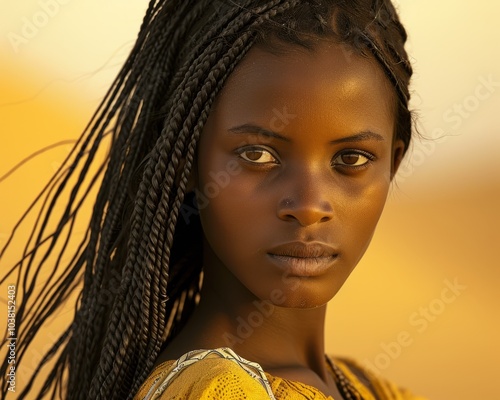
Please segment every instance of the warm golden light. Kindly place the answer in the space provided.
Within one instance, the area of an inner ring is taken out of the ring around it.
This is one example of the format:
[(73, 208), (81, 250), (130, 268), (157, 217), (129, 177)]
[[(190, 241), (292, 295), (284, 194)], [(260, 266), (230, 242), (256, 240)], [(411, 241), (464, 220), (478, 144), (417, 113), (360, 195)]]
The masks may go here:
[[(496, 333), (500, 328), (498, 316), (500, 267), (496, 250), (500, 242), (500, 211), (498, 207), (500, 196), (500, 54), (498, 50), (498, 33), (494, 30), (500, 10), (498, 2), (420, 1), (398, 0), (402, 20), (410, 35), (409, 51), (414, 60), (413, 108), (418, 111), (420, 132), (430, 140), (416, 140), (402, 165), (370, 249), (346, 285), (330, 304), (327, 331), (327, 350), (335, 354), (349, 356), (418, 394), (437, 400), (459, 400), (495, 398), (497, 362), (500, 353)], [(4, 6), (0, 20), (3, 40), (0, 45), (0, 178), (0, 245), (4, 244), (16, 222), (69, 152), (73, 142), (84, 128), (131, 46), (147, 4), (145, 0), (137, 3), (58, 0), (31, 0)], [(43, 353), (71, 319), (72, 307), (68, 306), (64, 314), (51, 321), (51, 328), (39, 340), (39, 351), (27, 355), (25, 369), (18, 372), (17, 387), (22, 388), (30, 371), (40, 362)], [(1, 270), (5, 271), (19, 259), (25, 238), (34, 219), (30, 216), (10, 250), (1, 261)], [(0, 325), (3, 332), (7, 283), (0, 288)], [(54, 144), (58, 145), (31, 159), (7, 176), (7, 172), (22, 160), (38, 151)]]

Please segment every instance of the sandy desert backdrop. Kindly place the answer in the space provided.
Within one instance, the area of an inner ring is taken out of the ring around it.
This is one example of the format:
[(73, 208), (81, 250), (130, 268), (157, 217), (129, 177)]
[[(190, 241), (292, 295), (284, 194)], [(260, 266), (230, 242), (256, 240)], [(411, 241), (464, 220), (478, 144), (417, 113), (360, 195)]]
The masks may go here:
[[(497, 252), (500, 248), (500, 61), (498, 21), (500, 2), (484, 0), (461, 2), (449, 0), (398, 0), (397, 4), (410, 36), (408, 49), (412, 56), (415, 69), (412, 106), (419, 114), (419, 130), (430, 140), (416, 141), (400, 171), (371, 247), (349, 281), (329, 307), (327, 347), (331, 353), (351, 356), (395, 381), (432, 400), (500, 399), (497, 387), (500, 321), (498, 317), (500, 264)], [(25, 0), (1, 4), (0, 26), (0, 246), (5, 243), (16, 221), (64, 158), (89, 119), (131, 47), (147, 4), (145, 0), (122, 1), (114, 0)], [(18, 370), (17, 389), (23, 388), (27, 373), (40, 361), (41, 355), (56, 338), (59, 329), (68, 323), (72, 312), (69, 308), (53, 320), (39, 343), (38, 350), (26, 356), (24, 369)], [(19, 256), (23, 242), (19, 238), (0, 261), (2, 274)], [(6, 316), (7, 282), (0, 289), (0, 325), (3, 336)], [(39, 150), (58, 143), (56, 147), (42, 153), (6, 177), (7, 172), (23, 159)], [(27, 234), (31, 219), (19, 233)], [(76, 228), (75, 239), (82, 232)]]

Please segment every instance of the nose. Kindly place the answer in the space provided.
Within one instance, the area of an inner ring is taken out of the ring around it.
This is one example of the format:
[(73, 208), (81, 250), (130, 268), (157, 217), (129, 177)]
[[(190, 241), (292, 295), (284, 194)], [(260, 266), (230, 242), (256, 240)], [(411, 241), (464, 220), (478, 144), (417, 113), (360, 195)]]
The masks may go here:
[(333, 217), (334, 213), (332, 202), (329, 198), (330, 193), (323, 183), (323, 179), (314, 174), (308, 173), (299, 178), (291, 178), (291, 184), (286, 191), (278, 203), (277, 217), (285, 221), (296, 221), (303, 227), (312, 225), (317, 223), (330, 221)]

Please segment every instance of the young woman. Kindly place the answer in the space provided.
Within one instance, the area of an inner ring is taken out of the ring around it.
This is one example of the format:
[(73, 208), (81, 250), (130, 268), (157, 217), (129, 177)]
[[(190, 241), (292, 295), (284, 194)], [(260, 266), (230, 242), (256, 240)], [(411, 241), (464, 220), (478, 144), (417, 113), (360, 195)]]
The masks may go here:
[[(408, 87), (412, 71), (404, 46), (406, 35), (390, 0), (324, 1), (202, 1), (152, 0), (135, 46), (92, 124), (58, 177), (57, 189), (48, 199), (54, 203), (73, 174), (79, 177), (55, 232), (47, 237), (42, 226), (32, 252), (16, 267), (19, 274), (46, 267), (45, 260), (71, 233), (70, 227), (81, 205), (77, 192), (87, 193), (83, 181), (106, 132), (112, 131), (113, 140), (87, 235), (45, 303), (24, 326), (30, 342), (48, 316), (54, 314), (81, 275), (85, 281), (72, 326), (61, 336), (33, 378), (56, 353), (57, 358), (40, 396), (63, 389), (63, 397), (71, 399), (264, 399), (406, 399), (415, 398), (350, 361), (325, 356), (323, 331), (327, 303), (336, 294), (365, 252), (385, 203), (391, 181), (410, 142), (412, 128)], [(50, 244), (40, 264), (34, 264), (34, 255), (47, 240)], [(19, 309), (21, 317), (32, 300), (27, 293)], [(43, 218), (52, 218), (52, 202)]]

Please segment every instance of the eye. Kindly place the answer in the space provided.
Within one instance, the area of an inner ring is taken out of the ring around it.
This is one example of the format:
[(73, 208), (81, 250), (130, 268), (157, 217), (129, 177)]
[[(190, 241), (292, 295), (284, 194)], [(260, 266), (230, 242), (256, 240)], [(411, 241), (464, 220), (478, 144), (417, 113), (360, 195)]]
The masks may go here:
[(242, 149), (237, 150), (237, 154), (246, 161), (257, 164), (275, 164), (279, 162), (277, 160), (270, 151), (260, 147), (247, 147)]
[(360, 168), (367, 165), (367, 164), (375, 159), (375, 156), (369, 153), (356, 150), (346, 150), (337, 155), (334, 159), (332, 163), (333, 166), (342, 167)]

